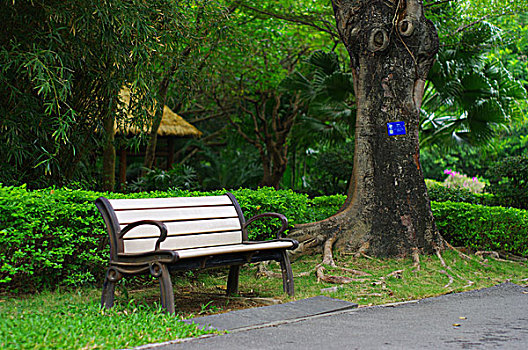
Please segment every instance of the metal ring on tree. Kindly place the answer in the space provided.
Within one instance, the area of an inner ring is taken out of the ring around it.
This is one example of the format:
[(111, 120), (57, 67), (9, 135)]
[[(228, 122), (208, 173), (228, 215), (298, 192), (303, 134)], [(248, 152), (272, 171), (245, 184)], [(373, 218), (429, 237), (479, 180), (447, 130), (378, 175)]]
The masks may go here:
[(376, 28), (371, 31), (368, 43), (368, 49), (373, 52), (385, 50), (388, 47), (389, 43), (389, 38), (388, 34), (386, 30), (381, 28)]
[(412, 21), (408, 19), (404, 19), (398, 23), (398, 28), (401, 35), (406, 37), (411, 35), (414, 31), (414, 25)]

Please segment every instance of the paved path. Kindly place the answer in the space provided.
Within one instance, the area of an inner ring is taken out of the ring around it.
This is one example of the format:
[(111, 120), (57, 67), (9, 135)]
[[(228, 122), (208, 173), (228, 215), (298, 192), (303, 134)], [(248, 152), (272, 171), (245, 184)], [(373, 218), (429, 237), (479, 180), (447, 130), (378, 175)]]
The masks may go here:
[[(242, 313), (234, 312), (221, 315), (216, 318), (206, 317), (196, 320), (203, 325), (212, 324), (224, 324), (228, 328), (232, 329), (229, 334), (140, 347), (144, 349), (160, 350), (179, 349), (245, 349), (399, 349), (528, 349), (528, 289), (512, 284), (503, 284), (498, 286), (481, 290), (443, 296), (402, 304), (354, 309), (345, 302), (333, 299), (315, 299), (311, 306), (316, 312), (304, 314), (298, 310), (294, 319), (285, 312), (279, 320), (268, 307), (251, 309)], [(301, 309), (304, 302), (309, 309), (310, 301), (300, 302), (292, 309)], [(336, 311), (327, 310), (335, 300)], [(267, 315), (264, 324), (258, 315)], [(317, 302), (326, 306), (318, 309)], [(247, 319), (255, 320), (252, 325)]]

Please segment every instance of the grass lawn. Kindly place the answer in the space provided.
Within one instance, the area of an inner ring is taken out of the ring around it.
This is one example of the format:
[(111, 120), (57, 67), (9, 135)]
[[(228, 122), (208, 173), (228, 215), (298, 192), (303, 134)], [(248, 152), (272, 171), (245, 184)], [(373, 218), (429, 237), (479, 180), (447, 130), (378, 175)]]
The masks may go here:
[[(334, 258), (338, 266), (366, 272), (369, 276), (355, 276), (341, 269), (326, 268), (325, 274), (330, 275), (350, 276), (356, 280), (346, 284), (333, 284), (318, 282), (314, 272), (308, 274), (322, 259), (318, 256), (303, 257), (293, 262), (295, 277), (296, 294), (293, 299), (282, 293), (282, 280), (278, 278), (259, 275), (255, 266), (249, 266), (242, 269), (240, 280), (240, 296), (227, 299), (224, 295), (227, 274), (226, 269), (189, 273), (174, 278), (177, 316), (163, 315), (158, 306), (159, 290), (156, 284), (141, 288), (119, 288), (115, 307), (111, 311), (99, 309), (100, 290), (91, 288), (45, 292), (34, 295), (0, 295), (0, 349), (111, 349), (132, 347), (150, 343), (197, 336), (210, 332), (182, 323), (181, 319), (190, 317), (270, 304), (321, 295), (355, 302), (363, 306), (418, 299), (448, 293), (487, 287), (508, 281), (522, 285), (528, 284), (528, 267), (526, 263), (486, 260), (473, 256), (470, 261), (464, 260), (455, 251), (447, 251), (442, 254), (449, 268), (447, 272), (453, 279), (452, 284), (437, 256), (421, 256), (421, 270), (414, 271), (412, 259), (368, 259), (342, 255)], [(268, 269), (279, 272), (279, 264), (271, 264)]]

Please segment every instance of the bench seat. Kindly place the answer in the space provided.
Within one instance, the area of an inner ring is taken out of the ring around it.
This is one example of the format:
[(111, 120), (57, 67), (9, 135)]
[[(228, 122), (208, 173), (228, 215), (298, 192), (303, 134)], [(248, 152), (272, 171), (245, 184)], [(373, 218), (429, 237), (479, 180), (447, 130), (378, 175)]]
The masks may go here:
[(260, 242), (247, 243), (232, 245), (221, 246), (189, 249), (181, 250), (175, 250), (175, 251), (180, 259), (199, 257), (222, 254), (231, 253), (237, 253), (257, 251), (261, 250), (278, 249), (290, 249), (294, 246), (293, 242), (285, 241), (279, 241), (277, 242), (266, 242), (258, 243)]
[[(252, 218), (246, 222), (239, 204), (231, 193), (221, 196), (127, 199), (109, 200), (103, 197), (97, 199), (96, 204), (104, 219), (110, 239), (110, 261), (105, 278), (101, 302), (103, 306), (113, 307), (115, 285), (123, 276), (149, 273), (160, 280), (162, 305), (169, 313), (174, 313), (174, 299), (169, 270), (185, 270), (221, 266), (230, 266), (227, 288), (228, 294), (238, 293), (238, 278), (240, 265), (246, 263), (273, 260), (280, 262), (283, 278), (283, 290), (292, 296), (294, 292), (293, 275), (286, 251), (297, 248), (298, 243), (294, 240), (281, 237), (289, 222), (283, 215), (275, 213), (265, 213)], [(255, 221), (266, 217), (277, 218), (281, 221), (281, 227), (276, 233), (277, 239), (270, 241), (248, 241), (247, 227)]]

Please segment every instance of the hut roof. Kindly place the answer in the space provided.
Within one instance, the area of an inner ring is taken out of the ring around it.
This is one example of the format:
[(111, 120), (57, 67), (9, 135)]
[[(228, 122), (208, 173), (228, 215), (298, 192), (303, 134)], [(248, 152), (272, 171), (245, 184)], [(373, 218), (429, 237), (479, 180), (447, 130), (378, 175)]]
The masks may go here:
[[(178, 115), (165, 105), (161, 122), (158, 132), (158, 136), (175, 136), (182, 137), (189, 136), (198, 137), (202, 135), (202, 132)], [(141, 129), (134, 125), (129, 125), (123, 128), (116, 128), (116, 133), (133, 134), (139, 134)], [(120, 92), (120, 99), (127, 107), (130, 102), (130, 90), (127, 88), (123, 88)], [(150, 127), (145, 126), (143, 131), (148, 131)], [(128, 116), (132, 119), (132, 114), (128, 112)], [(154, 114), (151, 110), (149, 114)]]

